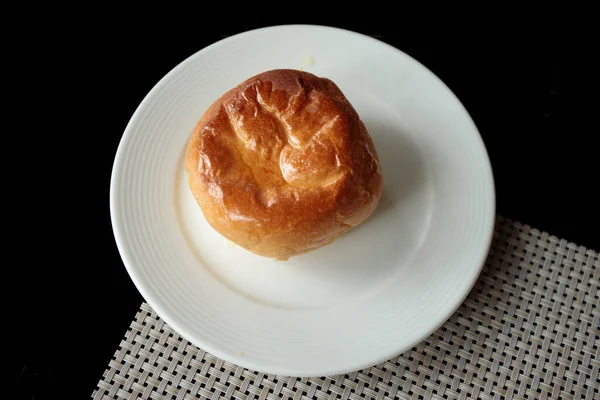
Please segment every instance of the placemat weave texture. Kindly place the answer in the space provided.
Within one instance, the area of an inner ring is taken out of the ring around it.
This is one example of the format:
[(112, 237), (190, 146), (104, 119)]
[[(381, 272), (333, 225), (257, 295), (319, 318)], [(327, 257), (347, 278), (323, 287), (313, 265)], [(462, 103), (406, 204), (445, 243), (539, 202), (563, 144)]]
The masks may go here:
[(374, 367), (344, 375), (314, 378), (285, 377), (254, 372), (223, 361), (199, 349), (178, 335), (144, 302), (141, 307), (93, 394), (93, 399), (238, 399), (242, 400), (261, 399), (546, 399), (600, 399), (599, 371), (600, 367), (600, 262), (598, 253), (514, 221), (498, 216), (494, 241), (482, 273), (467, 299), (443, 326), (421, 343), (397, 357)]

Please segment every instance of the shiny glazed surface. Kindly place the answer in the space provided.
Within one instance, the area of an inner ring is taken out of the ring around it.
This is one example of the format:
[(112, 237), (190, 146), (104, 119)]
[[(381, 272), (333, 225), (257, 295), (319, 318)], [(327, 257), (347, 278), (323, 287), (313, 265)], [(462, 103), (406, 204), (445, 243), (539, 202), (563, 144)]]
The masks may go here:
[(306, 72), (284, 69), (268, 71), (252, 77), (226, 93), (208, 108), (195, 127), (188, 145), (186, 163), (190, 187), (209, 224), (228, 239), (259, 255), (282, 259), (321, 247), (368, 218), (377, 206), (382, 194), (382, 173), (379, 158), (365, 126), (348, 100), (333, 81)]

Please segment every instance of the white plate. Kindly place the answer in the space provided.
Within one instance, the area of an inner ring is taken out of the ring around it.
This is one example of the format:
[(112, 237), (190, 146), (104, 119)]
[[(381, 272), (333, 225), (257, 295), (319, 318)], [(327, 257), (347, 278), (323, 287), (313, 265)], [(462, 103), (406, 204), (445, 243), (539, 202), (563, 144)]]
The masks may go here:
[[(476, 126), (454, 94), (429, 70), (399, 50), (367, 36), (335, 28), (299, 25), (264, 28), (236, 35), (204, 48), (178, 65), (155, 86), (139, 106), (125, 130), (114, 162), (110, 203), (115, 236), (125, 266), (144, 298), (173, 329), (197, 346), (225, 360), (253, 370), (291, 376), (322, 376), (358, 370), (390, 359), (417, 344), (441, 325), (459, 306), (478, 277), (491, 243), (495, 214), (495, 192), (489, 160)], [(375, 213), (367, 222), (322, 249), (282, 262), (272, 261), (224, 244), (224, 239), (208, 225), (188, 189), (183, 164), (184, 150), (190, 133), (205, 109), (221, 94), (252, 75), (274, 68), (300, 68), (335, 81), (353, 104), (369, 130), (381, 158), (384, 177), (384, 195)]]

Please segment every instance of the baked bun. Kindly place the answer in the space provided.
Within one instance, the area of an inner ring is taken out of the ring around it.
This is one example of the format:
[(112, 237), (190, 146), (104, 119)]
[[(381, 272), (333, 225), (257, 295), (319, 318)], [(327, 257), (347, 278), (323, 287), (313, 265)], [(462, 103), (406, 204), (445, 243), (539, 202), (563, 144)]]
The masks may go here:
[(186, 153), (186, 169), (189, 175), (189, 186), (208, 223), (227, 239), (258, 255), (282, 260), (324, 246), (369, 217), (379, 203), (382, 193), (382, 176), (379, 159), (371, 138), (355, 110), (336, 84), (329, 80), (299, 70), (282, 69), (268, 71), (250, 78), (227, 92), (205, 111), (191, 135)]

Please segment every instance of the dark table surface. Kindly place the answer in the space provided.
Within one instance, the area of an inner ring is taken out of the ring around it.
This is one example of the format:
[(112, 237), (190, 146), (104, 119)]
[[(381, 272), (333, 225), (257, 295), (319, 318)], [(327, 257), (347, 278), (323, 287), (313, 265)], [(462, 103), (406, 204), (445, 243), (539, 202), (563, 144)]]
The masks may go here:
[[(9, 342), (11, 388), (15, 388), (15, 398), (85, 398), (90, 396), (143, 299), (126, 273), (113, 238), (108, 200), (111, 170), (115, 152), (128, 120), (148, 91), (171, 69), (196, 51), (229, 35), (264, 26), (286, 23), (290, 21), (262, 22), (265, 18), (211, 28), (190, 18), (180, 25), (165, 26), (158, 20), (119, 23), (108, 17), (100, 24), (79, 23), (56, 27), (47, 35), (39, 35), (34, 52), (22, 68), (38, 75), (28, 95), (36, 94), (30, 104), (40, 113), (20, 121), (34, 128), (24, 135), (26, 149), (32, 149), (27, 175), (30, 194), (21, 204), (26, 207), (28, 226), (20, 229), (19, 243), (36, 243), (17, 255), (30, 261), (17, 268), (18, 296), (14, 296), (6, 318), (13, 340)], [(451, 26), (434, 30), (424, 23), (418, 29), (383, 23), (336, 23), (326, 18), (309, 23), (337, 26), (373, 36), (410, 54), (438, 75), (459, 97), (477, 124), (490, 155), (496, 181), (498, 213), (588, 247), (600, 251), (600, 216), (598, 188), (600, 169), (597, 140), (598, 126), (590, 122), (597, 113), (586, 98), (588, 76), (585, 71), (584, 55), (590, 51), (585, 36), (567, 35), (545, 23), (523, 27), (501, 25), (504, 29), (464, 26), (459, 34)]]

